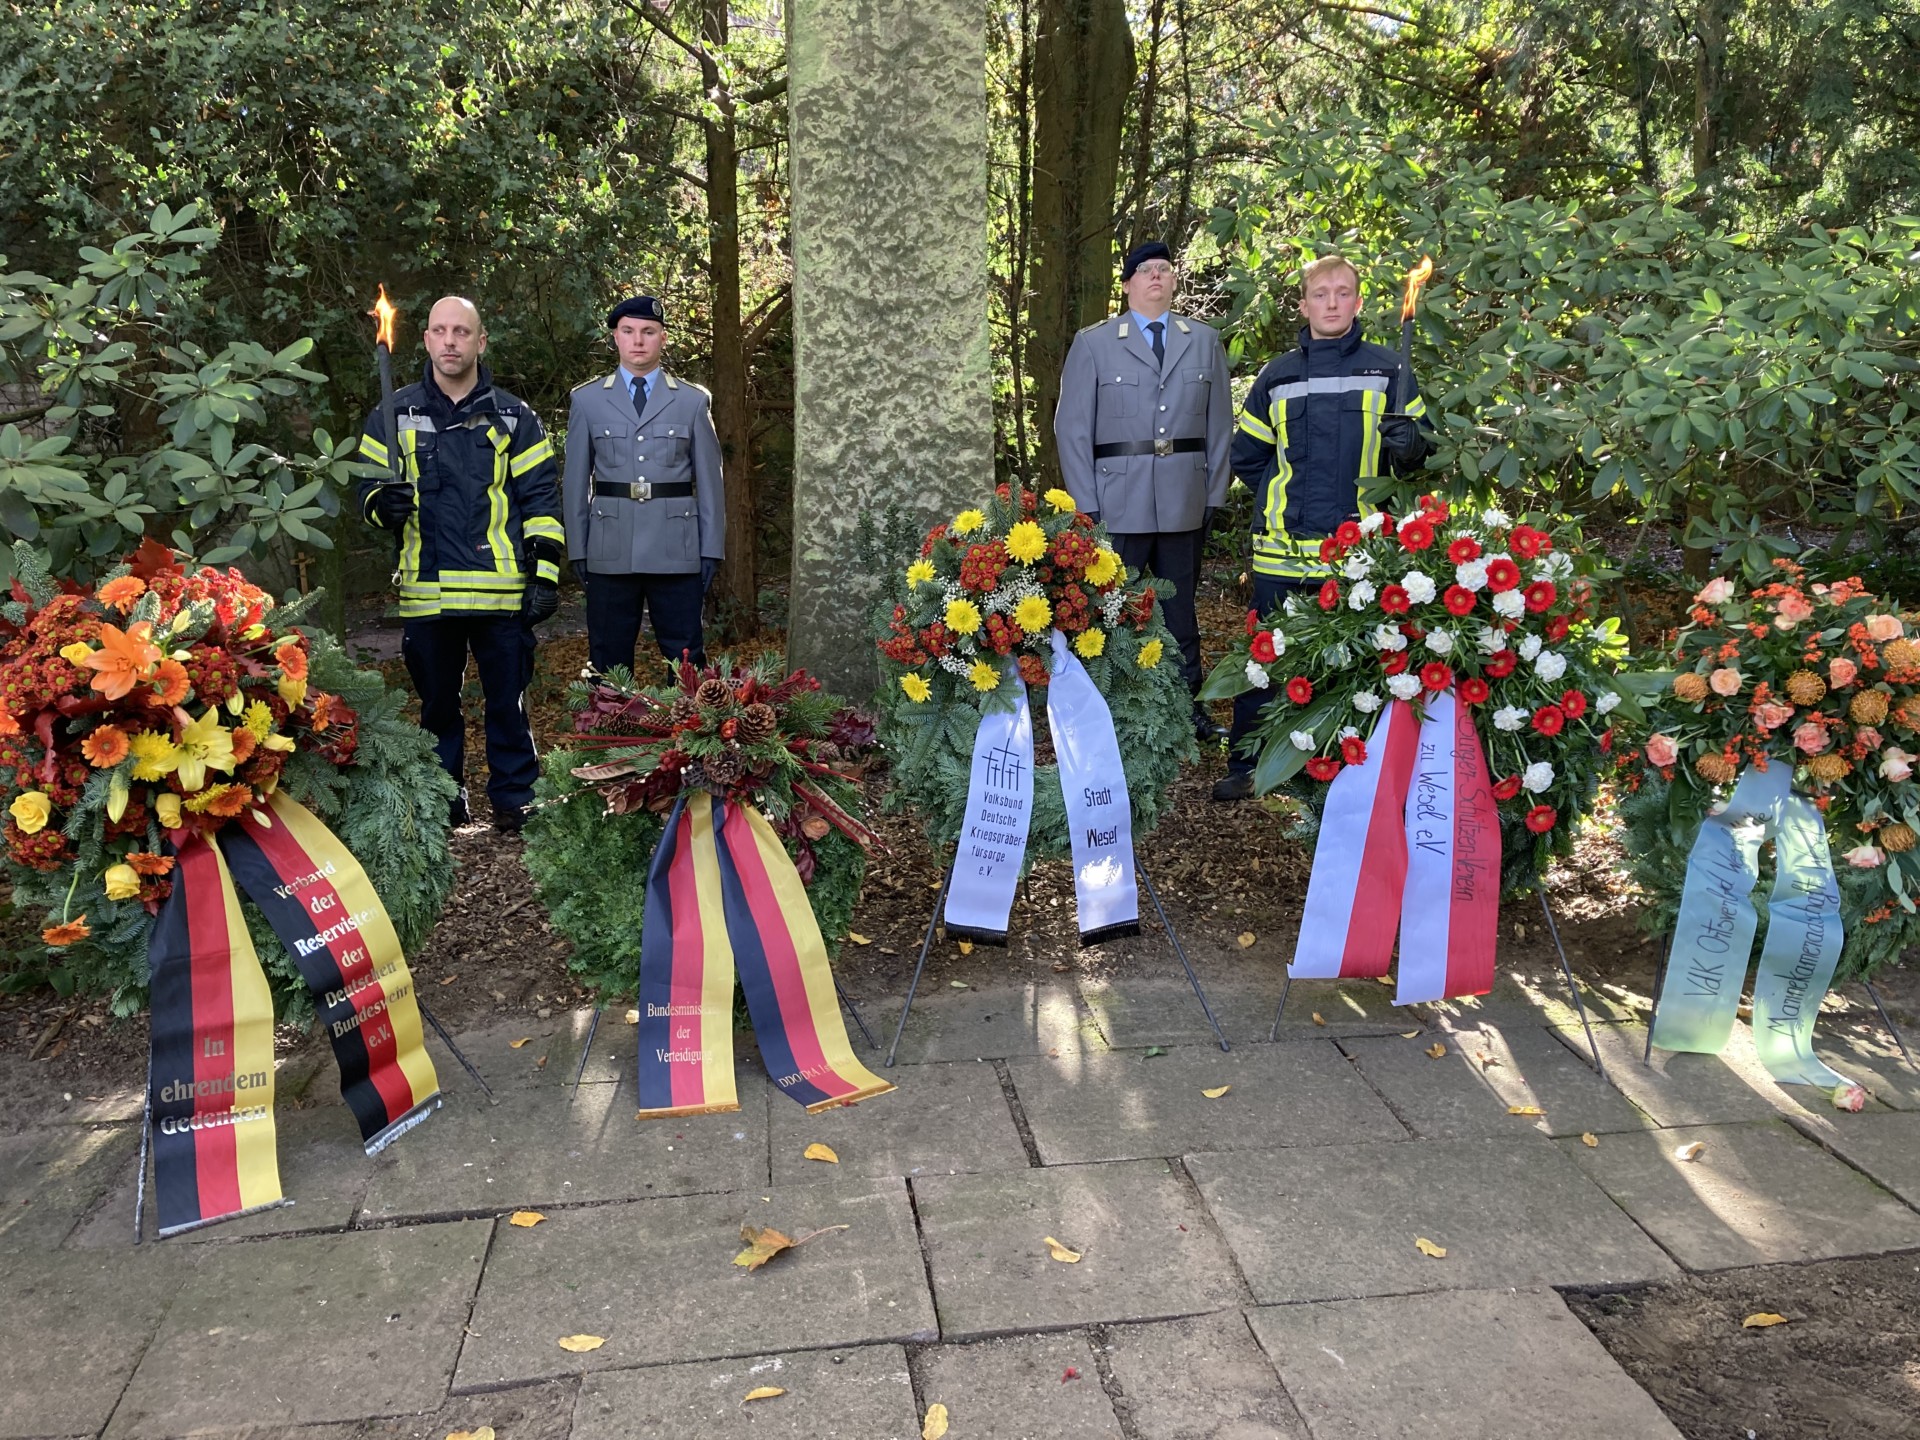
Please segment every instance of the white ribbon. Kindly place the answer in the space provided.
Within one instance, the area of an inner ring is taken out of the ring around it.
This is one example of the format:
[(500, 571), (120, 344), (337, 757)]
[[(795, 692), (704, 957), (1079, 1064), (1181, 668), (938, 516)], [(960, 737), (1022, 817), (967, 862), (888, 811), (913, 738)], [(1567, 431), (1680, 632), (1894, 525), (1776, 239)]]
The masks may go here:
[(1064, 634), (1052, 631), (1053, 660), (1047, 712), (1057, 755), (1073, 863), (1078, 922), (1083, 946), (1139, 932), (1138, 897), (1131, 832), (1130, 799), (1110, 709), (1078, 658), (1069, 652)]
[(1026, 690), (1010, 662), (1002, 662), (1002, 684), (1012, 683), (1018, 695), (1014, 711), (995, 710), (982, 717), (974, 741), (968, 796), (944, 912), (945, 928), (949, 934), (1004, 945), (1015, 889), (1023, 864), (1032, 811), (1034, 756), (1031, 719)]

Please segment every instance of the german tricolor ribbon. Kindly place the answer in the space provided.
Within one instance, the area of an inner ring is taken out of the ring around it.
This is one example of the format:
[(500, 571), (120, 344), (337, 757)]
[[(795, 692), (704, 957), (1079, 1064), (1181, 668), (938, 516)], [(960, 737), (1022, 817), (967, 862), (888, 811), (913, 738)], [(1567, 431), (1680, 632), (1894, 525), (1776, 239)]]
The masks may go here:
[(759, 810), (696, 792), (676, 802), (649, 868), (643, 926), (639, 994), (639, 1115), (648, 1118), (738, 1110), (732, 1047), (732, 999), (736, 969), (765, 1064), (776, 1085), (812, 1112), (877, 1096), (895, 1088), (855, 1060), (844, 1026), (823, 939), (798, 871)]
[(164, 1236), (281, 1202), (273, 1114), (272, 1006), (267, 983), (238, 906), (236, 883), (263, 911), (306, 981), (340, 1067), (343, 1094), (371, 1155), (430, 1113), (438, 1098), (437, 1076), (424, 1048), (420, 1013), (397, 934), (365, 871), (337, 837), (309, 811), (278, 795), (264, 819), (250, 812), (209, 839), (185, 832), (176, 842), (175, 886), (156, 923), (150, 944), (152, 1051), (151, 1091), (160, 1233)]

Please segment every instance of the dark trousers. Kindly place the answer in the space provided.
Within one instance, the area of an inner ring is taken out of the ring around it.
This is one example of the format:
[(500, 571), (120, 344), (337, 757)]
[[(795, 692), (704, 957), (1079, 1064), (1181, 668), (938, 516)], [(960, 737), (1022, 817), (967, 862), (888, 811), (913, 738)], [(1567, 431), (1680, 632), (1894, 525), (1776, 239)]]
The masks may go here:
[(505, 615), (451, 615), (406, 621), (402, 639), (403, 658), (421, 702), (421, 726), (434, 736), (438, 760), (456, 782), (464, 785), (465, 724), (460, 700), (470, 654), (484, 694), (489, 799), (496, 812), (527, 806), (532, 801), (538, 761), (523, 697), (533, 675), (534, 633), (517, 612)]
[(703, 591), (700, 574), (606, 574), (590, 571), (585, 585), (590, 664), (602, 674), (616, 666), (632, 669), (644, 609), (651, 613), (653, 629), (663, 656), (676, 665), (685, 651), (697, 667), (705, 664), (702, 624)]
[(1197, 692), (1203, 680), (1195, 597), (1205, 531), (1198, 529), (1189, 532), (1113, 534), (1111, 538), (1116, 553), (1131, 573), (1148, 573), (1167, 582), (1177, 592), (1168, 596), (1165, 586), (1157, 589), (1168, 628), (1180, 648), (1181, 674), (1191, 692)]
[[(1250, 772), (1256, 767), (1254, 758), (1239, 753), (1240, 744), (1253, 730), (1264, 707), (1282, 692), (1283, 659), (1268, 667), (1273, 682), (1267, 690), (1248, 690), (1235, 698), (1229, 736), (1229, 773)], [(1318, 582), (1287, 580), (1255, 573), (1253, 577), (1253, 596), (1252, 607), (1263, 621), (1270, 611), (1281, 605), (1288, 594), (1313, 594), (1319, 589)]]

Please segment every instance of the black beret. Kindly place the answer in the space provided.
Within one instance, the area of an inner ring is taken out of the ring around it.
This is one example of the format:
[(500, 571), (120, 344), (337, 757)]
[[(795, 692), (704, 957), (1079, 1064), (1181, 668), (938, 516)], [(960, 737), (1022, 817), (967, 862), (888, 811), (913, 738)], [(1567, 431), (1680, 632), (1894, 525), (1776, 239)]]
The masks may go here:
[(608, 330), (616, 328), (620, 320), (628, 317), (654, 321), (665, 327), (666, 319), (662, 303), (653, 296), (642, 295), (628, 298), (618, 303), (607, 315), (606, 322)]
[(1123, 261), (1121, 276), (1123, 282), (1130, 280), (1138, 267), (1144, 262), (1155, 259), (1163, 259), (1171, 263), (1173, 257), (1168, 247), (1160, 241), (1149, 241), (1136, 246), (1128, 252)]

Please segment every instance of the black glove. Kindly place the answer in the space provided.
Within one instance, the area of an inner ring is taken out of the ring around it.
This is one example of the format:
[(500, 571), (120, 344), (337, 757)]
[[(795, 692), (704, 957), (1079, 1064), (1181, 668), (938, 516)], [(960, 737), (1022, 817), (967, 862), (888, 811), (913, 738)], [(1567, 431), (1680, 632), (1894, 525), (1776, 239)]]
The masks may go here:
[(530, 625), (537, 625), (549, 619), (556, 613), (559, 606), (559, 590), (556, 582), (534, 579), (526, 583), (521, 610), (522, 618)]
[(1383, 448), (1394, 471), (1399, 474), (1408, 474), (1421, 468), (1432, 448), (1427, 434), (1415, 418), (1401, 413), (1383, 414), (1379, 422), (1379, 432)]
[(589, 584), (589, 574), (588, 563), (583, 559), (577, 559), (571, 562), (572, 572), (577, 582), (584, 588)]
[(372, 516), (381, 528), (396, 532), (402, 529), (416, 508), (412, 487), (401, 483), (382, 484), (374, 490), (370, 504)]
[(721, 563), (719, 559), (704, 556), (701, 561), (701, 571), (702, 593), (703, 597), (709, 592)]

